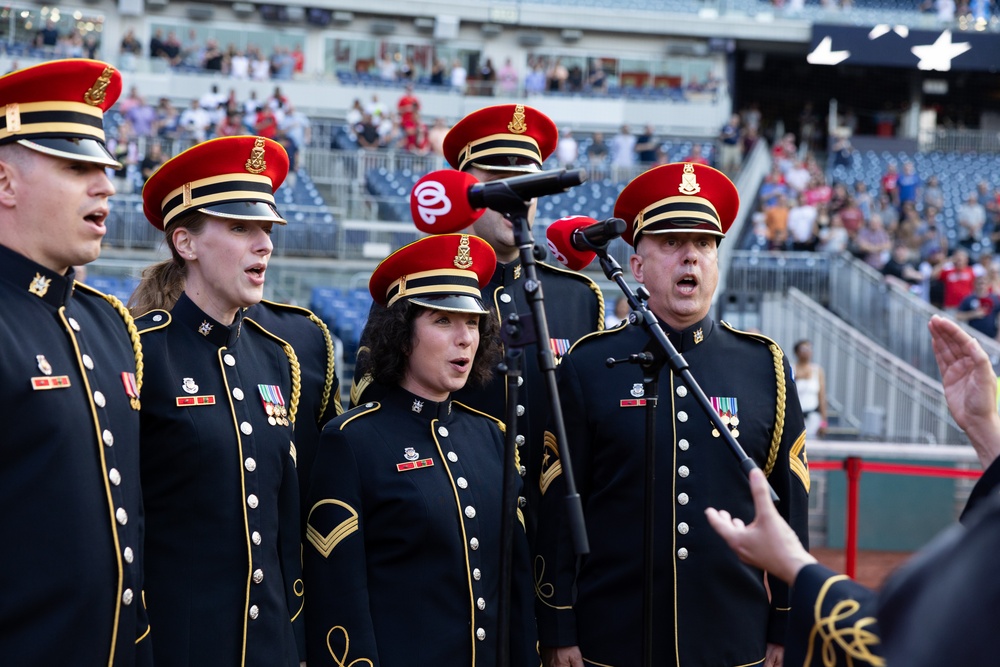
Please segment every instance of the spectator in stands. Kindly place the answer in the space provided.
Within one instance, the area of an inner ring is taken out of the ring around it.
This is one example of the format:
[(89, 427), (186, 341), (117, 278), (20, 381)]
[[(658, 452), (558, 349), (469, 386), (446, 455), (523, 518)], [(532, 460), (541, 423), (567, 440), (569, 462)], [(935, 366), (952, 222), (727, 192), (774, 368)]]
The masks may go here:
[(252, 133), (256, 120), (256, 115), (260, 104), (255, 90), (251, 90), (248, 98), (243, 104), (243, 121), (248, 133)]
[(530, 68), (529, 72), (526, 76), (525, 81), (525, 93), (529, 95), (534, 94), (540, 94), (544, 92), (546, 88), (546, 78), (545, 71), (540, 62), (536, 62)]
[(958, 207), (956, 217), (959, 227), (959, 242), (968, 249), (983, 240), (983, 229), (986, 222), (986, 212), (979, 200), (976, 192), (970, 192), (965, 202)]
[(556, 57), (549, 68), (546, 71), (546, 89), (550, 92), (564, 92), (567, 88), (567, 82), (569, 75), (568, 70), (560, 57)]
[(450, 128), (447, 124), (444, 118), (439, 116), (435, 120), (433, 125), (428, 131), (428, 141), (430, 152), (436, 155), (443, 155), (443, 144), (444, 138), (447, 134)]
[(636, 159), (635, 147), (637, 138), (631, 132), (628, 125), (622, 125), (618, 134), (613, 137), (610, 147), (611, 164), (618, 180), (623, 180), (632, 177)]
[(892, 205), (898, 207), (899, 203), (898, 178), (899, 178), (898, 168), (895, 161), (890, 161), (887, 165), (886, 170), (881, 178), (881, 192), (889, 196)]
[(989, 281), (986, 275), (975, 277), (973, 293), (964, 298), (960, 303), (957, 310), (954, 314), (955, 319), (965, 322), (973, 328), (992, 339), (997, 339), (998, 327), (997, 317), (1000, 312), (1000, 297), (989, 292)]
[(797, 158), (798, 150), (796, 144), (796, 139), (794, 133), (785, 133), (780, 141), (776, 141), (772, 149), (772, 158), (781, 170), (785, 174), (793, 162)]
[(144, 137), (153, 136), (153, 130), (156, 118), (156, 110), (146, 102), (140, 95), (137, 99), (137, 103), (129, 107), (128, 112), (122, 115), (130, 122), (136, 135)]
[(841, 167), (848, 168), (852, 167), (855, 151), (849, 139), (844, 133), (838, 135), (832, 148), (833, 164), (834, 167)]
[(992, 240), (993, 236), (1000, 227), (1000, 202), (997, 198), (997, 192), (991, 189), (988, 182), (984, 180), (977, 183), (977, 191), (979, 203), (983, 206), (986, 216), (986, 221), (983, 230), (983, 241), (988, 242), (993, 246)]
[(606, 314), (605, 321), (605, 329), (609, 329), (617, 326), (622, 322), (627, 319), (631, 309), (630, 308), (627, 300), (624, 296), (620, 296), (616, 299), (613, 311)]
[(221, 93), (217, 84), (213, 84), (208, 91), (201, 96), (198, 101), (199, 106), (206, 111), (214, 120), (218, 114), (219, 110), (226, 102), (226, 96)]
[(354, 134), (360, 147), (367, 150), (377, 150), (380, 146), (380, 140), (377, 126), (369, 113), (365, 112), (362, 117), (362, 121), (354, 126)]
[(179, 114), (177, 110), (167, 97), (161, 97), (155, 109), (154, 136), (162, 138), (172, 139), (177, 137), (177, 128), (179, 120)]
[(271, 66), (270, 62), (259, 49), (253, 47), (250, 65), (250, 79), (256, 81), (266, 81), (270, 79), (271, 71)]
[(270, 105), (264, 104), (258, 110), (254, 128), (254, 134), (265, 138), (272, 139), (276, 136), (278, 129), (278, 121), (275, 112)]
[(784, 175), (786, 184), (791, 188), (793, 195), (797, 195), (805, 192), (813, 178), (804, 161), (800, 160), (796, 160)]
[(274, 80), (285, 81), (291, 80), (294, 75), (295, 62), (287, 46), (278, 45), (274, 49), (271, 60), (271, 75)]
[(364, 116), (365, 110), (359, 98), (354, 98), (352, 105), (347, 111), (345, 115), (345, 123), (348, 127), (352, 127), (361, 122)]
[(853, 198), (855, 203), (860, 210), (864, 218), (867, 219), (873, 211), (873, 199), (865, 181), (860, 179), (855, 182)]
[[(817, 248), (820, 252), (832, 254), (839, 254), (844, 252), (848, 249), (851, 240), (851, 236), (845, 228), (841, 219), (840, 213), (830, 216), (829, 224), (820, 226), (819, 238), (820, 242)], [(828, 216), (828, 212), (820, 210), (817, 215), (818, 220), (823, 216)]]
[(401, 126), (405, 129), (414, 123), (414, 116), (421, 110), (421, 104), (419, 99), (414, 92), (414, 88), (412, 83), (407, 83), (402, 94), (397, 103), (397, 112)]
[(467, 80), (468, 76), (467, 71), (458, 58), (453, 61), (450, 76), (450, 87), (456, 92), (463, 94), (466, 92)]
[(805, 421), (806, 436), (810, 438), (825, 436), (828, 424), (825, 376), (823, 368), (818, 364), (812, 361), (812, 342), (806, 339), (796, 342), (793, 349), (795, 357), (795, 363), (793, 371), (797, 393)]
[(191, 139), (197, 142), (204, 141), (211, 125), (211, 117), (208, 111), (201, 107), (197, 99), (192, 99), (189, 106), (185, 111), (181, 113), (178, 123), (178, 129), (182, 138)]
[(988, 250), (983, 250), (976, 259), (976, 262), (972, 265), (974, 273), (977, 278), (981, 276), (986, 276), (996, 265), (994, 261), (994, 257), (992, 251)]
[(660, 143), (657, 138), (655, 132), (655, 127), (651, 124), (647, 124), (642, 134), (638, 135), (634, 148), (636, 155), (636, 162), (642, 166), (647, 166), (655, 163), (659, 160), (660, 154)]
[(912, 251), (904, 244), (897, 241), (894, 245), (890, 258), (880, 270), (887, 281), (896, 281), (918, 294), (922, 293), (922, 287), (925, 281), (925, 276), (914, 263), (912, 257)]
[(183, 42), (180, 56), (181, 62), (185, 67), (193, 69), (199, 69), (203, 68), (205, 48), (198, 37), (197, 32), (194, 28), (189, 29), (187, 40)]
[(735, 175), (739, 169), (742, 161), (741, 131), (740, 116), (732, 113), (728, 122), (722, 127), (719, 137), (719, 151), (720, 169), (731, 177)]
[(43, 46), (53, 48), (57, 45), (59, 37), (59, 33), (55, 22), (51, 19), (46, 21), (45, 26), (41, 29), (40, 29), (38, 34), (41, 35), (41, 42)]
[(587, 158), (590, 163), (601, 163), (607, 160), (609, 156), (609, 148), (604, 138), (604, 133), (599, 131), (595, 131), (592, 136), (589, 144), (586, 149)]
[(224, 66), (224, 54), (219, 47), (217, 40), (209, 38), (206, 43), (201, 66), (207, 72), (214, 72), (221, 73)]
[(238, 111), (229, 111), (224, 117), (222, 121), (216, 125), (215, 135), (218, 137), (235, 136), (246, 134), (243, 125), (241, 115)]
[[(288, 102), (283, 117), (279, 123), (279, 130), (294, 144), (297, 155), (306, 146), (309, 140), (311, 130), (309, 117), (295, 107)], [(292, 167), (292, 171), (297, 171), (299, 167), (296, 161), (291, 161)]]
[[(701, 144), (696, 142), (691, 145), (690, 151), (681, 161), (690, 163), (706, 165), (710, 166), (710, 162), (708, 158), (704, 156)], [(661, 155), (661, 159), (665, 157), (662, 151), (660, 151)]]
[(892, 247), (892, 240), (885, 229), (881, 216), (875, 213), (855, 235), (853, 252), (875, 270), (881, 270), (889, 258)]
[(781, 171), (777, 164), (772, 164), (771, 169), (765, 177), (760, 189), (759, 196), (761, 207), (765, 209), (770, 206), (775, 202), (779, 194), (787, 195), (791, 192), (785, 181), (784, 175)]
[(817, 208), (813, 205), (806, 203), (800, 195), (794, 199), (795, 205), (789, 209), (787, 220), (788, 235), (792, 245), (791, 249), (797, 251), (814, 251), (818, 244)]
[(897, 180), (898, 200), (900, 206), (906, 202), (910, 202), (915, 203), (919, 201), (921, 192), (922, 181), (920, 177), (916, 172), (914, 164), (908, 160), (903, 163), (903, 169)]
[(519, 86), (519, 75), (510, 58), (508, 57), (497, 73), (497, 90), (501, 96), (512, 96), (516, 94)]
[(140, 172), (143, 185), (164, 162), (161, 144), (157, 141), (152, 141), (148, 143), (147, 152), (142, 161), (140, 167)]
[(391, 147), (395, 146), (402, 136), (398, 121), (394, 113), (383, 114), (378, 123), (379, 142), (382, 147)]
[(382, 82), (387, 83), (394, 83), (397, 79), (397, 68), (396, 63), (390, 54), (386, 53), (379, 61), (379, 77)]
[(137, 59), (142, 55), (142, 49), (141, 42), (136, 38), (133, 28), (128, 28), (123, 36), (120, 47), (120, 69), (127, 72), (134, 72)]
[(494, 96), (494, 88), (496, 81), (496, 72), (491, 59), (487, 57), (484, 63), (480, 66), (477, 77), (478, 81), (477, 90), (479, 95), (486, 96)]
[(587, 84), (591, 92), (601, 94), (607, 93), (608, 87), (608, 78), (602, 59), (598, 58), (592, 62)]
[(132, 193), (132, 184), (129, 180), (129, 173), (136, 169), (138, 145), (130, 123), (126, 121), (119, 124), (116, 136), (109, 139), (108, 144), (108, 149), (121, 166), (117, 168), (109, 168), (115, 183), (116, 191), (126, 193)]
[(785, 194), (779, 192), (772, 204), (764, 208), (767, 237), (770, 249), (777, 250), (785, 249), (788, 239), (788, 218), (790, 210)]
[(300, 74), (304, 72), (304, 65), (305, 57), (301, 43), (296, 43), (291, 52), (293, 63), (293, 68), (294, 74)]
[(833, 190), (820, 173), (813, 176), (803, 195), (806, 201), (812, 204), (817, 205), (821, 203), (828, 203), (832, 214), (837, 211), (832, 200)]
[(432, 64), (430, 76), (430, 84), (434, 86), (441, 86), (445, 85), (446, 75), (446, 66), (443, 60), (437, 57)]
[(572, 135), (572, 130), (566, 126), (562, 131), (560, 138), (557, 144), (555, 155), (559, 166), (564, 168), (575, 166), (579, 159), (579, 148), (577, 140)]
[(924, 217), (918, 230), (918, 236), (920, 244), (920, 253), (922, 258), (926, 258), (935, 251), (939, 251), (943, 253), (947, 256), (949, 248), (948, 240), (943, 227), (939, 222), (937, 218), (937, 211), (932, 207), (928, 207), (924, 213)]
[(940, 210), (944, 207), (944, 195), (937, 175), (932, 174), (928, 177), (926, 185), (923, 192), (923, 207), (932, 206)]
[(250, 62), (245, 53), (234, 48), (229, 57), (229, 76), (234, 79), (239, 80), (247, 80), (250, 76)]
[(935, 268), (932, 277), (939, 279), (944, 287), (943, 309), (952, 311), (956, 310), (964, 298), (973, 293), (975, 276), (973, 269), (969, 264), (969, 256), (966, 250), (958, 249), (953, 254), (950, 260)]
[(800, 148), (803, 152), (810, 152), (816, 148), (821, 134), (819, 126), (819, 120), (816, 115), (811, 101), (806, 101), (799, 116), (799, 126)]

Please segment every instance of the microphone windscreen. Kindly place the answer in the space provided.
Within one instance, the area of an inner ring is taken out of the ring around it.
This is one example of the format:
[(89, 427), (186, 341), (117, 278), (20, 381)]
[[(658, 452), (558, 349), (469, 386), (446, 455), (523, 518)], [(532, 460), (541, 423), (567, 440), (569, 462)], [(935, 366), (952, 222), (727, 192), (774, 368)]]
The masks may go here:
[(423, 232), (433, 234), (455, 233), (465, 229), (481, 216), (486, 209), (475, 209), (470, 205), (468, 195), (469, 188), (479, 182), (474, 176), (468, 173), (454, 170), (439, 170), (427, 174), (416, 182), (410, 196), (410, 205), (412, 217), (417, 229)]
[(589, 216), (570, 216), (556, 220), (550, 224), (546, 231), (546, 239), (549, 250), (558, 261), (571, 270), (576, 271), (583, 269), (591, 263), (596, 256), (596, 252), (577, 250), (572, 243), (572, 235), (574, 231), (598, 222)]

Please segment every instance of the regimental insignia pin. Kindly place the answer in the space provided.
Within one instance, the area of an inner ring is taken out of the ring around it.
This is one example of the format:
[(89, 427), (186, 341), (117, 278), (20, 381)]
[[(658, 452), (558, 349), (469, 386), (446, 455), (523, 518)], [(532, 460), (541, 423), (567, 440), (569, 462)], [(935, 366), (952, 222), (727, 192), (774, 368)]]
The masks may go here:
[(115, 70), (110, 66), (105, 68), (100, 76), (90, 89), (86, 91), (83, 98), (85, 103), (92, 106), (97, 106), (105, 101), (107, 89)]
[(49, 289), (52, 280), (44, 277), (40, 273), (36, 273), (35, 277), (32, 280), (28, 287), (29, 292), (39, 297), (44, 297)]
[[(740, 434), (738, 427), (740, 423), (740, 419), (738, 416), (738, 406), (736, 397), (710, 397), (710, 401), (714, 409), (721, 419), (722, 423), (728, 427), (734, 438), (738, 438)], [(717, 429), (713, 428), (712, 433), (713, 437), (720, 437), (720, 433)]]
[(130, 372), (122, 372), (121, 377), (126, 394), (130, 399), (130, 405), (135, 410), (140, 410), (139, 391), (136, 379), (135, 374)]
[(38, 354), (40, 355), (36, 355), (36, 360), (38, 369), (45, 375), (51, 375), (52, 369), (51, 364), (49, 363), (44, 355)]
[(206, 336), (213, 330), (213, 325), (206, 320), (201, 323), (197, 331), (204, 336)]
[(457, 254), (454, 259), (454, 266), (459, 269), (464, 270), (470, 269), (473, 265), (473, 261), (471, 255), (469, 237), (468, 235), (463, 234), (460, 239)]
[(518, 264), (514, 266), (513, 271), (513, 278), (516, 280), (520, 279), (522, 270), (522, 268), (520, 264)]
[(701, 343), (704, 339), (703, 329), (699, 328), (693, 332), (693, 338), (696, 345)]
[(635, 383), (632, 388), (630, 392), (631, 395), (636, 398), (640, 398), (644, 396), (644, 388), (642, 383)]
[(250, 156), (245, 165), (246, 170), (253, 174), (261, 174), (266, 168), (266, 162), (264, 158), (265, 150), (264, 148), (265, 144), (263, 138), (257, 136), (254, 147), (251, 150)]
[(414, 399), (413, 403), (411, 407), (411, 410), (416, 413), (421, 413), (424, 405), (423, 402), (418, 399)]
[(682, 182), (679, 186), (679, 193), (686, 195), (694, 195), (700, 192), (700, 184), (697, 183), (694, 166), (692, 163), (686, 163), (683, 168)]
[(259, 384), (258, 389), (265, 412), (268, 418), (268, 423), (273, 426), (277, 425), (286, 426), (290, 423), (287, 417), (287, 412), (283, 395), (279, 386)]
[(527, 127), (524, 110), (524, 105), (518, 103), (515, 108), (511, 122), (509, 123), (507, 127), (510, 132), (514, 134), (523, 134), (527, 131)]
[(182, 386), (182, 390), (189, 394), (195, 394), (199, 391), (199, 386), (195, 383), (194, 379), (190, 377), (185, 377), (187, 378), (183, 378)]
[(419, 453), (415, 451), (414, 447), (406, 447), (404, 450), (404, 458), (408, 461), (414, 461), (419, 459)]

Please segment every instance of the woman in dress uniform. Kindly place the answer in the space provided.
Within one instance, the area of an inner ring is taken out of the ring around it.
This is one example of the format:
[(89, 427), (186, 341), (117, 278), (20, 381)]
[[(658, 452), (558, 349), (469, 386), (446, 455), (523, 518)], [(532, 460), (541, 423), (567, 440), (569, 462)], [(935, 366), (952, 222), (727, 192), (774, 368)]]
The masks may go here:
[(243, 309), (260, 301), (271, 248), (270, 233), (274, 223), (285, 224), (275, 208), (273, 194), (288, 172), (288, 158), (281, 145), (261, 137), (226, 137), (202, 143), (174, 157), (153, 174), (143, 189), (144, 212), (151, 223), (163, 231), (172, 258), (148, 268), (131, 302), (143, 344), (146, 379), (141, 416), (141, 466), (146, 518), (146, 601), (157, 638), (154, 661), (161, 666), (298, 666), (303, 586), (301, 578), (298, 490), (293, 432), (300, 386), (299, 366), (289, 345), (243, 316)]
[[(481, 300), (481, 290), (495, 271), (496, 255), (487, 243), (475, 236), (449, 234), (424, 238), (390, 255), (375, 269), (369, 289), (382, 308), (373, 310), (371, 355), (373, 379), (386, 387), (379, 402), (367, 402), (331, 421), (324, 430), (309, 489), (304, 565), (309, 588), (306, 614), (309, 667), (356, 665), (403, 667), (434, 665), (489, 667), (497, 664), (503, 437), (497, 421), (450, 398), (469, 381), (484, 383), (498, 355), (497, 324)], [(511, 665), (538, 667), (527, 546), (522, 520), (515, 528), (510, 640)]]

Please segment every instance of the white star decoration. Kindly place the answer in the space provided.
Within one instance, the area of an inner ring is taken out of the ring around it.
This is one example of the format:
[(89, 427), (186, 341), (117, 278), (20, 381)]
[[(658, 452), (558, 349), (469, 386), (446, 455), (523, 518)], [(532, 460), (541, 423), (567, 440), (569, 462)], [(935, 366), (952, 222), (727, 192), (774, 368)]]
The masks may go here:
[(806, 59), (809, 64), (818, 65), (836, 65), (847, 59), (850, 55), (850, 51), (845, 50), (839, 51), (832, 51), (832, 38), (829, 36), (825, 36), (812, 52), (807, 55)]
[(912, 53), (920, 59), (916, 67), (921, 70), (949, 71), (953, 59), (971, 49), (970, 43), (966, 42), (953, 43), (951, 40), (952, 34), (950, 30), (946, 30), (935, 40), (934, 44), (915, 46), (911, 48)]
[(909, 35), (909, 28), (904, 25), (899, 25), (891, 26), (888, 24), (878, 24), (872, 28), (868, 35), (868, 40), (874, 40), (889, 33), (890, 31), (894, 32), (899, 36), (904, 39)]

